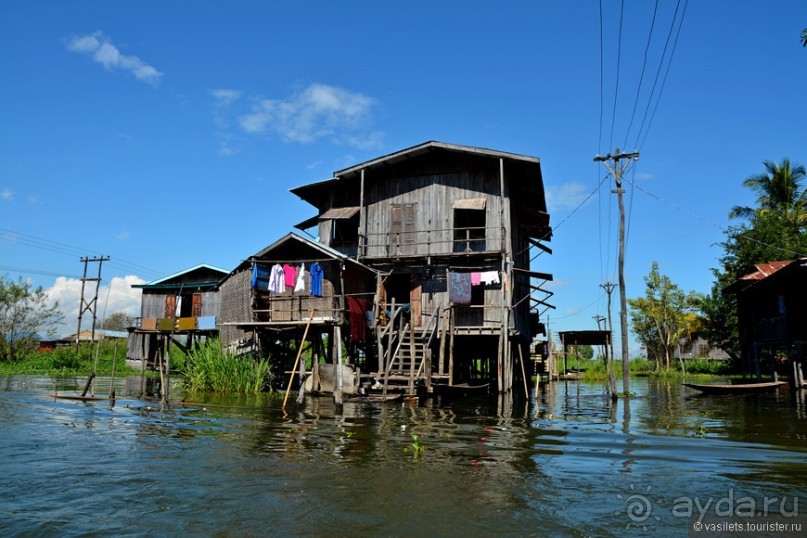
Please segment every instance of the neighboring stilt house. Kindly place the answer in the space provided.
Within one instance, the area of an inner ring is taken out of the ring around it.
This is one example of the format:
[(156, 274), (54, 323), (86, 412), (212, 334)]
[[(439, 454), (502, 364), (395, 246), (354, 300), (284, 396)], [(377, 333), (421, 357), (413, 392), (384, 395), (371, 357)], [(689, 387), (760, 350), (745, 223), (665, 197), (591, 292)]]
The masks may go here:
[[(371, 313), (377, 273), (365, 265), (326, 245), (290, 233), (241, 263), (221, 284), (221, 313), (219, 321), (222, 345), (226, 350), (236, 353), (254, 352), (258, 355), (271, 358), (278, 372), (286, 372), (292, 368), (306, 327), (310, 325), (304, 346), (309, 350), (301, 362), (310, 357), (310, 364), (300, 366), (311, 375), (308, 390), (331, 392), (336, 388), (338, 373), (342, 372), (341, 387), (345, 394), (356, 393), (360, 384), (359, 372), (369, 356), (374, 356), (375, 348), (367, 350), (367, 312)], [(350, 364), (345, 368), (336, 370), (334, 364)], [(347, 356), (343, 356), (343, 347), (339, 342), (344, 342)]]
[(794, 384), (801, 387), (804, 383), (804, 366), (807, 349), (807, 257), (794, 260), (776, 261), (755, 265), (757, 271), (744, 276), (729, 286), (727, 291), (737, 294), (739, 334), (744, 371), (754, 373), (757, 377), (761, 376), (762, 364), (767, 364), (766, 369), (776, 381), (778, 372), (786, 373)]
[(531, 269), (531, 260), (552, 251), (544, 244), (551, 236), (539, 158), (432, 141), (335, 172), (332, 179), (292, 189), (293, 193), (317, 208), (319, 214), (296, 226), (304, 230), (318, 224), (319, 240), (325, 245), (379, 272), (374, 300), (374, 342), (378, 359), (369, 374), (386, 387), (395, 383), (412, 393), (419, 384), (430, 390), (435, 387), (492, 385), (502, 392), (526, 385), (530, 342), (540, 329), (539, 314), (552, 307), (545, 301), (552, 294), (541, 287), (552, 275)]
[(173, 338), (177, 344), (188, 349), (200, 338), (217, 334), (216, 323), (220, 305), (217, 287), (220, 281), (229, 274), (226, 270), (209, 265), (201, 264), (172, 275), (141, 285), (131, 286), (142, 289), (141, 308), (140, 317), (135, 319), (135, 326), (129, 329), (127, 360), (144, 361), (147, 368), (155, 367), (164, 349), (166, 340)]

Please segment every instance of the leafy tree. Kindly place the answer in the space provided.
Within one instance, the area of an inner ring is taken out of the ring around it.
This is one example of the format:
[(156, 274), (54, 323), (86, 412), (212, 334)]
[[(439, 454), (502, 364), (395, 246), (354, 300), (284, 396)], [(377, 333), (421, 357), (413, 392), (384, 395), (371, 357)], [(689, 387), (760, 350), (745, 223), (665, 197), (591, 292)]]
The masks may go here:
[(778, 215), (787, 223), (797, 229), (807, 224), (807, 191), (801, 187), (801, 182), (807, 175), (804, 165), (792, 164), (789, 159), (783, 159), (781, 164), (766, 160), (762, 163), (766, 169), (766, 173), (751, 175), (742, 184), (756, 192), (758, 207), (754, 208), (746, 206), (734, 206), (729, 214), (729, 218), (750, 218), (756, 216), (762, 216), (768, 212)]
[(54, 336), (55, 330), (55, 325), (63, 316), (57, 304), (47, 305), (47, 295), (41, 286), (34, 288), (20, 277), (16, 283), (7, 277), (0, 277), (0, 360), (7, 361), (13, 361), (37, 348), (38, 335)]
[(735, 206), (729, 214), (730, 218), (745, 218), (746, 222), (738, 226), (732, 226), (726, 232), (726, 240), (721, 243), (724, 253), (720, 260), (720, 268), (713, 270), (715, 279), (710, 295), (703, 301), (702, 310), (705, 320), (702, 335), (713, 345), (721, 348), (728, 353), (736, 366), (740, 359), (737, 320), (736, 295), (724, 292), (727, 287), (741, 277), (754, 271), (756, 264), (779, 260), (785, 260), (807, 255), (807, 190), (801, 185), (805, 179), (805, 167), (785, 159), (779, 164), (768, 161), (763, 162), (767, 173), (750, 176), (742, 183), (757, 193), (757, 208)]
[(117, 331), (124, 331), (129, 327), (133, 325), (133, 317), (126, 313), (121, 311), (119, 312), (115, 312), (106, 317), (103, 321), (100, 326), (101, 329)]
[(594, 350), (591, 345), (586, 344), (578, 346), (578, 353), (580, 357), (586, 360), (592, 359), (594, 355)]
[(807, 28), (802, 29), (801, 38), (802, 45), (803, 47), (807, 47)]
[(645, 296), (628, 300), (633, 330), (639, 341), (647, 350), (648, 358), (654, 360), (657, 369), (669, 369), (674, 350), (679, 344), (681, 340), (690, 338), (697, 329), (699, 322), (697, 312), (700, 300), (699, 296), (693, 292), (685, 293), (666, 276), (661, 274), (657, 262), (653, 262), (650, 272), (645, 278), (646, 288)]

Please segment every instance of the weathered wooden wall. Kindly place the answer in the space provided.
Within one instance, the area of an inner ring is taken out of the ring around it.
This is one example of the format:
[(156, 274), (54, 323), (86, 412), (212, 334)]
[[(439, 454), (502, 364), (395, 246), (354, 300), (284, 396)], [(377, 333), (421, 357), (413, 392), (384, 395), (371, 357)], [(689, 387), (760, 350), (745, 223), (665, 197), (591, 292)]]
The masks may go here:
[(217, 322), (220, 332), (221, 343), (224, 348), (235, 344), (246, 336), (245, 331), (225, 323), (240, 322), (250, 322), (253, 318), (252, 306), (251, 267), (247, 266), (231, 275), (221, 284), (219, 292), (220, 296), (220, 311)]

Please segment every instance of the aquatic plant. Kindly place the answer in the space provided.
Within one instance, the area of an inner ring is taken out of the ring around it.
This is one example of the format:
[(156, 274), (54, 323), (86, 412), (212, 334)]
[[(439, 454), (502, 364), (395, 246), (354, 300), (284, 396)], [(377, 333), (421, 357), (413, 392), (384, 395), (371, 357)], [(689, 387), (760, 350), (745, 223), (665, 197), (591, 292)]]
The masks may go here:
[(249, 394), (256, 394), (267, 389), (271, 380), (269, 360), (262, 358), (256, 358), (252, 355), (235, 355), (222, 350), (218, 339), (208, 339), (197, 348), (186, 355), (183, 373), (185, 377), (185, 385), (190, 391), (219, 392)]
[(413, 434), (411, 436), (413, 440), (412, 444), (408, 447), (404, 447), (404, 452), (409, 452), (411, 449), (413, 453), (413, 459), (417, 460), (421, 456), (422, 456), (425, 450), (425, 446), (419, 441), (419, 437)]

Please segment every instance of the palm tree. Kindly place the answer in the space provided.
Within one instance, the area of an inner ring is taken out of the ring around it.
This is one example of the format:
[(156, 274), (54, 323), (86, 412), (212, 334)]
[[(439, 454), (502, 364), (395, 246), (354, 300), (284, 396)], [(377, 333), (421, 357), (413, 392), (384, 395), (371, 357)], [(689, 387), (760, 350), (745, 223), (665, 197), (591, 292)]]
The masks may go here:
[(766, 173), (753, 175), (747, 178), (742, 185), (757, 192), (757, 209), (746, 206), (734, 206), (729, 214), (729, 218), (748, 218), (767, 212), (778, 213), (795, 226), (799, 227), (807, 225), (807, 189), (803, 188), (801, 183), (807, 176), (807, 171), (803, 165), (791, 164), (790, 159), (783, 159), (781, 164), (766, 160), (762, 163), (766, 169)]

